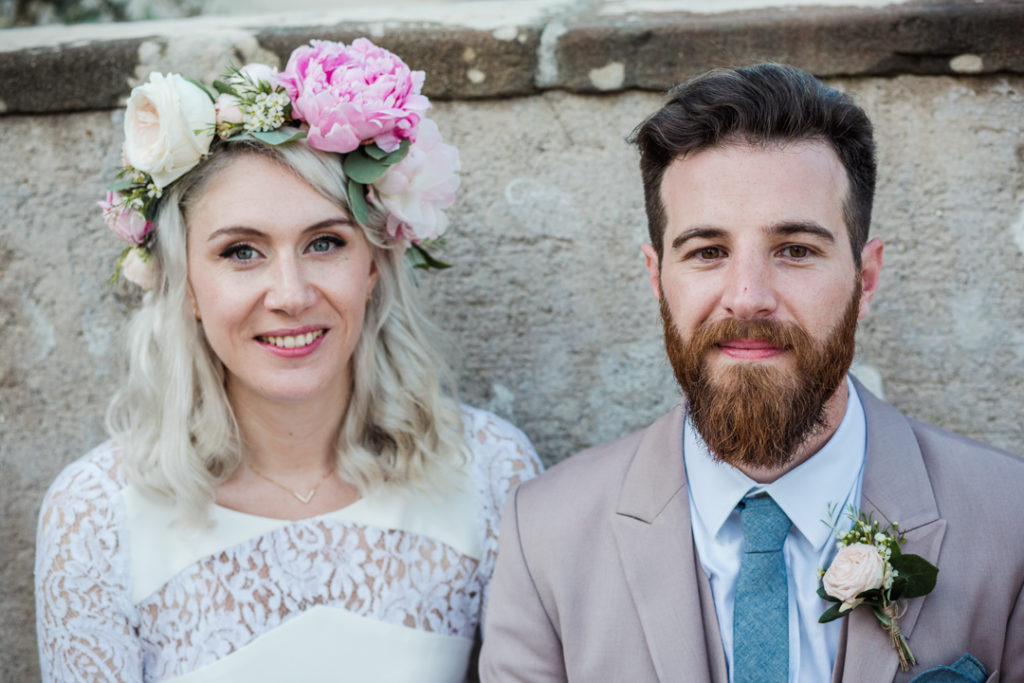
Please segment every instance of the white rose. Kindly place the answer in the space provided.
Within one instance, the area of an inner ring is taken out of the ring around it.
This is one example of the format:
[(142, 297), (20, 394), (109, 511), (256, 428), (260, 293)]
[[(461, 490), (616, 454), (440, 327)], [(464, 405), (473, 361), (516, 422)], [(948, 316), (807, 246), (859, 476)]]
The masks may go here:
[(127, 107), (125, 118), (125, 154), (130, 166), (151, 175), (158, 188), (163, 188), (194, 167), (208, 150), (214, 135), (215, 110), (213, 103), (205, 91), (177, 74), (164, 75), (155, 72), (150, 75), (150, 82), (133, 88)]
[(121, 274), (129, 281), (146, 290), (151, 290), (156, 286), (157, 278), (157, 269), (153, 258), (145, 247), (133, 247), (127, 251), (120, 265)]
[(883, 584), (885, 569), (885, 562), (874, 545), (855, 543), (840, 549), (822, 580), (825, 591), (828, 595), (841, 601), (840, 611), (845, 612), (859, 605), (864, 600), (855, 598), (862, 592), (880, 588)]

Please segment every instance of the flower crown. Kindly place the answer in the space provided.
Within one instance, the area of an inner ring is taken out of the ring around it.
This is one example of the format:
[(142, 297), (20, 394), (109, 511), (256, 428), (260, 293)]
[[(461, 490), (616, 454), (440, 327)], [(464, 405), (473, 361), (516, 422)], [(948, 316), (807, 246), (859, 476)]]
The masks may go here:
[(443, 142), (436, 124), (425, 116), (430, 101), (420, 93), (425, 72), (411, 70), (399, 57), (361, 37), (348, 46), (338, 42), (314, 41), (293, 51), (283, 72), (261, 63), (233, 69), (212, 84), (218, 96), (197, 82), (177, 74), (151, 73), (149, 82), (132, 89), (125, 115), (124, 165), (101, 206), (107, 225), (128, 245), (120, 256), (117, 273), (147, 290), (155, 286), (157, 275), (151, 249), (155, 242), (155, 218), (162, 193), (216, 149), (216, 139), (253, 139), (276, 146), (304, 138), (311, 148), (340, 155), (349, 208), (357, 222), (367, 225), (371, 206), (385, 213), (388, 239), (412, 247), (406, 252), (415, 267), (448, 267), (432, 257), (422, 245), (440, 237), (448, 225), (444, 210), (452, 206), (459, 183), (459, 156), (456, 148)]

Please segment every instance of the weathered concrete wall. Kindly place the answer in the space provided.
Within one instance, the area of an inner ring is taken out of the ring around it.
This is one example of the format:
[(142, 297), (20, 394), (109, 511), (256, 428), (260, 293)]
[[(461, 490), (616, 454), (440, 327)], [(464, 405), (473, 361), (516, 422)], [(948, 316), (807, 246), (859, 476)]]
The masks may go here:
[[(620, 2), (566, 14), (565, 3), (524, 3), (530, 12), (456, 23), (350, 23), (284, 28), (274, 20), (225, 33), (206, 21), (91, 28), (92, 41), (77, 28), (0, 31), (0, 97), (9, 113), (0, 120), (0, 609), (0, 681), (36, 680), (31, 577), (36, 514), (42, 494), (61, 467), (103, 438), (102, 411), (120, 368), (117, 351), (135, 296), (106, 282), (120, 246), (108, 236), (95, 205), (119, 160), (120, 112), (110, 108), (151, 67), (211, 77), (228, 61), (276, 59), (310, 37), (350, 38), (367, 31), (428, 72), (439, 127), (461, 150), (465, 174), (446, 253), (456, 268), (424, 277), (434, 315), (449, 332), (463, 400), (508, 416), (526, 431), (549, 463), (643, 425), (678, 399), (661, 346), (660, 324), (640, 254), (645, 228), (635, 154), (623, 139), (663, 98), (655, 90), (712, 65), (786, 58), (853, 94), (875, 121), (880, 155), (880, 178), (873, 231), (887, 242), (881, 292), (859, 335), (858, 362), (879, 373), (888, 398), (907, 413), (1024, 454), (1024, 56), (1019, 45), (1024, 15), (1015, 3), (980, 3), (800, 11), (855, 36), (866, 24), (875, 40), (869, 45), (832, 44), (813, 22), (791, 32), (789, 10), (702, 16), (622, 14)], [(639, 58), (640, 42), (662, 46)]]

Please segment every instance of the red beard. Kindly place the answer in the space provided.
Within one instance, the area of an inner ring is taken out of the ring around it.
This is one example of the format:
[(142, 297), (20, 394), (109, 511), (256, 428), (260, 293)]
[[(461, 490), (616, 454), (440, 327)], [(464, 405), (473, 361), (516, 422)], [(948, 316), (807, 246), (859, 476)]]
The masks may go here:
[[(766, 320), (744, 321), (731, 319), (702, 324), (687, 343), (682, 339), (672, 320), (666, 301), (662, 297), (661, 306), (667, 353), (679, 384), (688, 399), (690, 419), (715, 458), (733, 465), (775, 471), (787, 466), (803, 442), (821, 431), (826, 423), (826, 404), (845, 377), (853, 358), (861, 288), (858, 280), (854, 293), (840, 321), (823, 342), (817, 344), (799, 325)], [(739, 363), (714, 371), (708, 366), (707, 355), (720, 342), (741, 338), (762, 340), (793, 353), (796, 361), (796, 370), (788, 373), (772, 367)]]

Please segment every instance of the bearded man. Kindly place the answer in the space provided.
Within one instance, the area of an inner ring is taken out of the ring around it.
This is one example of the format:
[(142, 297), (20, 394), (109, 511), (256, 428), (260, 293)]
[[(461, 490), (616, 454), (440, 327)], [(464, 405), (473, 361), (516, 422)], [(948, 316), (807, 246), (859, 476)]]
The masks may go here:
[[(519, 488), (505, 506), (499, 558), (490, 590), (481, 666), (484, 682), (692, 681), (782, 683), (912, 681), (1024, 681), (1024, 528), (1019, 500), (1024, 464), (1019, 458), (905, 417), (846, 374), (853, 357), (855, 332), (878, 289), (884, 245), (868, 236), (875, 180), (874, 145), (870, 120), (850, 99), (797, 69), (772, 64), (706, 73), (678, 87), (666, 105), (636, 129), (651, 241), (643, 247), (653, 293), (661, 305), (667, 353), (685, 398), (678, 407), (639, 433), (575, 456)], [(880, 526), (854, 526), (858, 515), (869, 515)], [(818, 621), (832, 607), (833, 620)]]

